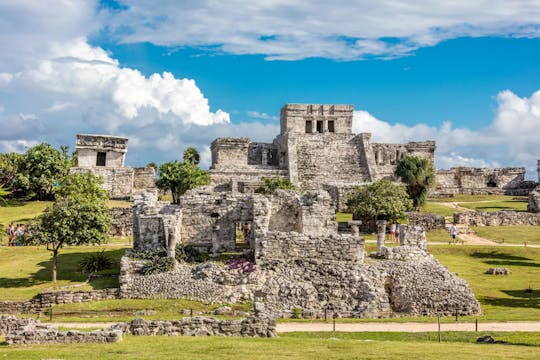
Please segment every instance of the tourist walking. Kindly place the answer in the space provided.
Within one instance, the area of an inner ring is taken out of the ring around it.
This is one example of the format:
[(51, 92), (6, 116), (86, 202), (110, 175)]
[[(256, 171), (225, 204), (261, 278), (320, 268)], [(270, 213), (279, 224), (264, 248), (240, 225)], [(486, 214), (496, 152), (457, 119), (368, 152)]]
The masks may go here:
[(9, 238), (8, 242), (8, 246), (13, 246), (13, 243), (15, 239), (16, 235), (16, 233), (15, 228), (13, 223), (10, 223), (9, 227), (8, 228), (8, 234)]
[(449, 230), (451, 238), (450, 239), (449, 244), (453, 243), (457, 243), (457, 231), (456, 224), (454, 223), (452, 223), (451, 227), (450, 225), (450, 230)]

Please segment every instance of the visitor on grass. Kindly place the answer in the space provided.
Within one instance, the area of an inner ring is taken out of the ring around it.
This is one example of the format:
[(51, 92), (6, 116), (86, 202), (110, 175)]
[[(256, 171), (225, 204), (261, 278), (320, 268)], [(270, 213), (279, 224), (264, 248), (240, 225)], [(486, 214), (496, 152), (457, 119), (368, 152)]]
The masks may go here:
[(22, 245), (23, 241), (23, 239), (26, 229), (24, 224), (18, 224), (16, 229), (15, 232), (15, 238), (14, 245)]
[(390, 227), (390, 233), (391, 241), (394, 242), (396, 241), (396, 223), (392, 223)]
[(453, 223), (452, 224), (450, 227), (450, 234), (451, 238), (449, 243), (456, 243), (457, 241), (457, 230), (456, 225), (457, 224)]
[(12, 223), (11, 222), (8, 228), (8, 234), (9, 238), (8, 242), (8, 246), (13, 246), (13, 242), (14, 242), (16, 236), (14, 224)]

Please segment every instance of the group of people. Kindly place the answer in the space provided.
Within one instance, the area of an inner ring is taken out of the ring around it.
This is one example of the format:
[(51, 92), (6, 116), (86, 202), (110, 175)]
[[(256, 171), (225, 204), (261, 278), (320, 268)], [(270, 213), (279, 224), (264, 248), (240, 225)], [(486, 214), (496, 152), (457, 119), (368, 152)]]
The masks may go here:
[(9, 237), (8, 246), (14, 246), (20, 243), (26, 231), (26, 226), (23, 224), (17, 224), (17, 226), (16, 226), (12, 223), (8, 226), (7, 233)]
[[(400, 224), (394, 222), (387, 228), (387, 232), (390, 236), (390, 240), (394, 242), (399, 242), (400, 226)], [(458, 239), (457, 238), (457, 228), (455, 223), (452, 223), (452, 224), (449, 229), (450, 237), (449, 244), (453, 243), (457, 243)], [(426, 240), (426, 230), (424, 226), (422, 226), (422, 228), (420, 232), (420, 236), (425, 240)]]
[(398, 242), (399, 244), (400, 225), (399, 223), (395, 223), (395, 222), (391, 224), (389, 229), (390, 239), (393, 242)]

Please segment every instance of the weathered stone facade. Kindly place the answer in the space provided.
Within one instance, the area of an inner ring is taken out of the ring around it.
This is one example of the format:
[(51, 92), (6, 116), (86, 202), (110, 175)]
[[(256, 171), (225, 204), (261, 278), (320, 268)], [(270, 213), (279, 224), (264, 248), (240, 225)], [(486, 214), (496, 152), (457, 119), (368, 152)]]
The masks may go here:
[(103, 188), (109, 192), (112, 199), (130, 199), (135, 195), (144, 191), (155, 188), (155, 170), (151, 167), (140, 167), (136, 168), (124, 167), (124, 162), (127, 151), (127, 138), (105, 135), (87, 135), (77, 134), (77, 140), (76, 147), (78, 166), (70, 169), (71, 174), (90, 172), (103, 178), (104, 181)]
[(532, 213), (513, 211), (503, 210), (496, 212), (476, 212), (454, 213), (453, 219), (456, 224), (461, 224), (471, 226), (498, 226), (521, 225), (540, 225), (540, 213)]
[(109, 236), (131, 236), (133, 227), (133, 212), (131, 208), (121, 207), (111, 207), (109, 211), (111, 222), (109, 230)]
[(482, 168), (456, 167), (449, 170), (437, 170), (436, 175), (436, 186), (431, 191), (431, 196), (451, 196), (457, 194), (471, 194), (475, 195), (488, 194), (527, 195), (537, 183), (525, 180), (525, 168)]
[(446, 229), (446, 221), (443, 215), (428, 213), (412, 212), (407, 213), (407, 217), (409, 225), (424, 227), (428, 231), (440, 229)]
[[(435, 141), (413, 142), (405, 144), (379, 144), (370, 142), (371, 134), (365, 133), (356, 135), (352, 133), (353, 105), (287, 104), (281, 110), (281, 131), (272, 143), (252, 143), (248, 138), (218, 138), (212, 144), (212, 165), (210, 169), (212, 184), (219, 189), (244, 192), (251, 192), (263, 177), (278, 177), (287, 178), (295, 185), (304, 190), (317, 190), (325, 187), (350, 188), (354, 185), (375, 181), (382, 178), (394, 178), (393, 172), (397, 161), (408, 154), (427, 158), (434, 161)], [(344, 197), (339, 198), (339, 191), (333, 191), (334, 202), (343, 209)]]

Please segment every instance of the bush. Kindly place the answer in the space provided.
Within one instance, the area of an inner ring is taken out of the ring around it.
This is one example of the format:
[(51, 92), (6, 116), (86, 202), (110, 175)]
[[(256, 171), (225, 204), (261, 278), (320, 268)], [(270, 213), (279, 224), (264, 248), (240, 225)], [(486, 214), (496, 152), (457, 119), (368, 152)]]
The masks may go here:
[(79, 268), (81, 272), (86, 273), (95, 273), (106, 269), (110, 269), (113, 265), (113, 262), (105, 253), (103, 249), (101, 252), (99, 252), (85, 256), (79, 263)]
[(207, 260), (207, 256), (198, 251), (194, 246), (190, 245), (185, 246), (181, 244), (177, 244), (175, 251), (175, 257), (178, 262), (203, 262)]
[(176, 260), (170, 257), (164, 256), (166, 257), (157, 257), (153, 259), (140, 270), (143, 275), (148, 275), (175, 270)]

